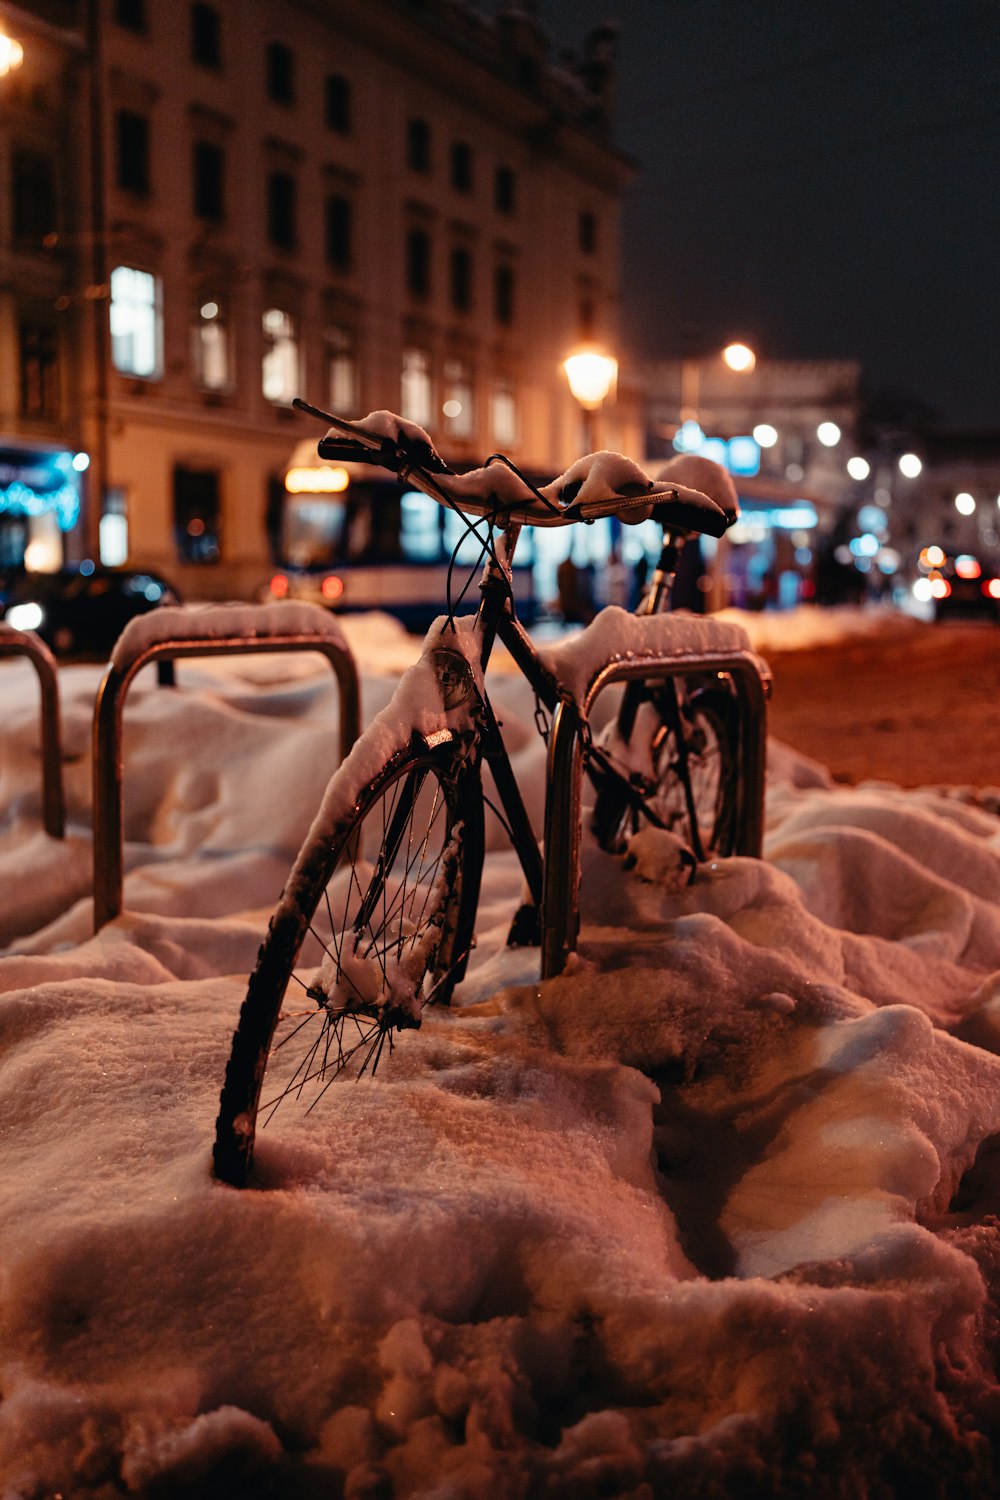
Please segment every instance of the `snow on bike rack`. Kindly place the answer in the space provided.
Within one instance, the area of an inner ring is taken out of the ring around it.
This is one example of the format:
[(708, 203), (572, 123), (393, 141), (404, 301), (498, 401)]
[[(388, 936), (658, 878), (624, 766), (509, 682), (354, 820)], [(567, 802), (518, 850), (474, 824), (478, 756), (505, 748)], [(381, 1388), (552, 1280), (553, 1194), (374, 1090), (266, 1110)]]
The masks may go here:
[(43, 793), (43, 819), (46, 832), (53, 838), (62, 839), (65, 833), (65, 802), (62, 775), (61, 727), (56, 664), (52, 652), (34, 632), (21, 631), (0, 621), (0, 656), (22, 655), (29, 658), (39, 678)]
[(123, 876), (122, 819), (122, 718), (127, 690), (141, 669), (151, 662), (172, 661), (177, 658), (272, 652), (317, 651), (327, 658), (337, 677), (340, 693), (340, 752), (343, 759), (359, 735), (360, 693), (356, 663), (338, 620), (319, 605), (292, 602), (263, 605), (223, 604), (196, 606), (164, 606), (131, 620), (116, 642), (96, 699), (93, 727), (94, 932), (121, 913)]
[(579, 924), (579, 887), (582, 815), (581, 808), (584, 729), (595, 699), (609, 685), (637, 678), (649, 681), (724, 673), (733, 681), (740, 712), (739, 767), (735, 853), (759, 858), (762, 844), (768, 696), (772, 678), (764, 660), (753, 652), (747, 633), (738, 625), (709, 618), (676, 614), (637, 616), (613, 606), (602, 611), (581, 633), (538, 653), (566, 691), (554, 717), (549, 742), (544, 846), (545, 850), (542, 939), (542, 978), (558, 975), (575, 947)]

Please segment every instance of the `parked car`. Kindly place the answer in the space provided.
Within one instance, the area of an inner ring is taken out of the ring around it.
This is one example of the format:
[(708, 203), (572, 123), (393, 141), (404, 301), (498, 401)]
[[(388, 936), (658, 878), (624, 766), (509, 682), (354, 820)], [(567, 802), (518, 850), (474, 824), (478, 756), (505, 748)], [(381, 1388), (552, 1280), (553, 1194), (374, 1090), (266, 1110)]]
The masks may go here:
[(929, 591), (934, 603), (934, 620), (978, 617), (1000, 621), (1000, 578), (993, 566), (970, 554), (961, 554), (948, 557), (929, 574)]
[(0, 575), (0, 616), (12, 627), (36, 632), (56, 654), (106, 659), (120, 632), (131, 619), (164, 604), (180, 603), (176, 589), (161, 576), (145, 571), (103, 568), (85, 562), (79, 566), (46, 573), (10, 570)]

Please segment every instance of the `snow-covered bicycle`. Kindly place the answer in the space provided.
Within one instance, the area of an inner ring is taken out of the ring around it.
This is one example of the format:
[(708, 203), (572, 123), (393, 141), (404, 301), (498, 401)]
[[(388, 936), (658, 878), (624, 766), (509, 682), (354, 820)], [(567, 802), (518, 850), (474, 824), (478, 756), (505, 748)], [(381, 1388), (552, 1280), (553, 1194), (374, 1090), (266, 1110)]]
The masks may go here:
[[(269, 923), (234, 1036), (221, 1097), (214, 1152), (215, 1175), (236, 1186), (247, 1182), (257, 1127), (281, 1108), (311, 1109), (345, 1067), (373, 1073), (393, 1033), (420, 1026), (424, 1005), (448, 1002), (465, 972), (473, 941), (484, 854), (484, 769), (489, 768), (502, 820), (521, 863), (528, 895), (511, 924), (511, 943), (543, 943), (543, 973), (558, 971), (568, 944), (544, 944), (546, 929), (575, 934), (580, 846), (557, 836), (548, 815), (544, 849), (531, 825), (483, 678), (496, 642), (501, 640), (535, 693), (542, 732), (569, 714), (570, 732), (551, 735), (548, 795), (561, 795), (562, 827), (567, 825), (565, 790), (583, 766), (594, 788), (592, 828), (603, 849), (621, 854), (644, 827), (668, 831), (689, 865), (736, 850), (745, 788), (740, 746), (746, 705), (733, 674), (716, 667), (726, 627), (664, 615), (678, 547), (688, 533), (722, 536), (737, 510), (671, 478), (655, 481), (621, 454), (589, 454), (545, 487), (536, 487), (502, 454), (470, 473), (456, 474), (440, 459), (425, 431), (385, 411), (348, 423), (299, 402), (300, 408), (330, 424), (318, 450), (325, 460), (378, 464), (462, 515), (481, 542), (480, 602), (474, 614), (456, 614), (480, 568), (477, 564), (424, 642), (421, 656), (335, 773)], [(510, 566), (522, 525), (565, 526), (603, 516), (634, 524), (653, 516), (664, 528), (664, 550), (638, 614), (607, 608), (565, 649), (539, 650), (516, 618)], [(625, 683), (617, 715), (601, 734), (590, 733), (589, 710), (595, 687), (615, 672)]]

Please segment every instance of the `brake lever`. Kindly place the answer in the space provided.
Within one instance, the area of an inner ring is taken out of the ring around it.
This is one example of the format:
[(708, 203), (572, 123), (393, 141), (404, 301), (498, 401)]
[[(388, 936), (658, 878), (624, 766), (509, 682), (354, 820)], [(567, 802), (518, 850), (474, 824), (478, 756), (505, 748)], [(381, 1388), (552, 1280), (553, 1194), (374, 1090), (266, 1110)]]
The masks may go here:
[(373, 451), (382, 451), (386, 440), (376, 436), (353, 424), (311, 405), (297, 396), (292, 402), (293, 407), (308, 415), (324, 422), (342, 433), (353, 441)]

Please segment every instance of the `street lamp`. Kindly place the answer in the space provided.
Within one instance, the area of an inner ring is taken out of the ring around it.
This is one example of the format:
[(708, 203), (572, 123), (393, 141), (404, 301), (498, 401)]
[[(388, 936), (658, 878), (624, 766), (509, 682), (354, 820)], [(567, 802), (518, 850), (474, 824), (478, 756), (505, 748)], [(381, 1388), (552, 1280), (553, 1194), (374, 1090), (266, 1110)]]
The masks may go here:
[(0, 76), (4, 76), (20, 66), (23, 60), (23, 47), (19, 42), (0, 31)]
[[(681, 372), (680, 416), (682, 424), (688, 421), (698, 423), (700, 418), (701, 384), (703, 366), (708, 362), (699, 358), (687, 358), (682, 361)], [(749, 374), (754, 370), (756, 363), (756, 353), (744, 343), (735, 342), (723, 347), (718, 356), (730, 371), (740, 374)]]
[(596, 446), (596, 414), (611, 391), (617, 379), (618, 361), (598, 346), (586, 345), (571, 352), (562, 363), (571, 393), (581, 407), (584, 427), (584, 445), (590, 451)]

